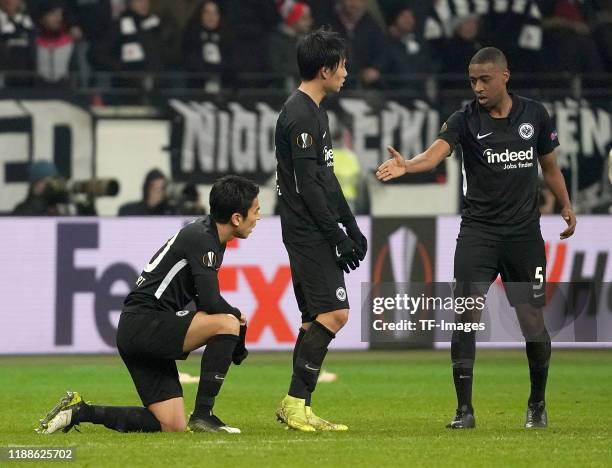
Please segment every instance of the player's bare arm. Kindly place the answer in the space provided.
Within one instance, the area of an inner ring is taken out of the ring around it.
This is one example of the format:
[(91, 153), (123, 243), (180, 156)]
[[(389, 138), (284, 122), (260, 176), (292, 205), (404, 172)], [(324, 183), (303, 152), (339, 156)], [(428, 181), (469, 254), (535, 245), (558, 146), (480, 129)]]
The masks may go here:
[(571, 204), (563, 176), (556, 161), (554, 151), (540, 157), (539, 160), (543, 175), (544, 181), (553, 193), (557, 201), (561, 207), (561, 215), (567, 224), (567, 228), (560, 233), (560, 239), (566, 239), (573, 235), (577, 222), (576, 216)]
[(442, 139), (436, 139), (428, 149), (411, 159), (405, 159), (395, 148), (388, 146), (387, 148), (391, 158), (380, 165), (376, 173), (377, 178), (384, 182), (400, 177), (407, 173), (414, 173), (427, 172), (432, 170), (443, 160), (450, 154), (452, 150), (448, 142)]

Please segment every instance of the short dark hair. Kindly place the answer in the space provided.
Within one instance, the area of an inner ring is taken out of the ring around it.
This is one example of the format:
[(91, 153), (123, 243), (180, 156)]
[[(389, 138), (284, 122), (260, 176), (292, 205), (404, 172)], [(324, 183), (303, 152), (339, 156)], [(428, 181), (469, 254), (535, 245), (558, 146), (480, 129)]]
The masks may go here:
[(238, 213), (245, 217), (248, 215), (248, 211), (259, 192), (259, 187), (254, 183), (248, 179), (235, 175), (227, 175), (217, 180), (211, 189), (209, 198), (210, 214), (213, 220), (223, 224), (228, 223), (234, 213)]
[(508, 63), (505, 55), (500, 49), (493, 47), (484, 47), (479, 50), (474, 55), (470, 61), (470, 65), (474, 64), (478, 64), (493, 63), (501, 66), (504, 68), (508, 68)]
[(337, 33), (328, 29), (321, 28), (304, 36), (298, 41), (297, 48), (297, 58), (300, 76), (304, 81), (309, 81), (314, 79), (321, 68), (325, 67), (334, 70), (337, 68), (341, 61), (347, 57), (347, 49), (346, 44), (342, 37)]

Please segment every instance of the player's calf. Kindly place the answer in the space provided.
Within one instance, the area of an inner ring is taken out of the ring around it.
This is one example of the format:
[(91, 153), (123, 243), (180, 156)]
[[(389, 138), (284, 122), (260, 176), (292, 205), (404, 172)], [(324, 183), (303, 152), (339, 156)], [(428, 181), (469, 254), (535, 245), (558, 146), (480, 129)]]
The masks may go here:
[(216, 424), (219, 428), (226, 425), (218, 422), (212, 413), (215, 400), (223, 384), (232, 361), (232, 356), (238, 341), (238, 328), (236, 334), (230, 333), (218, 334), (209, 339), (205, 350), (202, 356), (200, 379), (193, 413), (188, 424), (188, 429), (194, 432), (218, 432), (214, 428)]
[(313, 392), (316, 386), (317, 378), (326, 355), (331, 341), (335, 336), (333, 332), (316, 319), (305, 333), (296, 356), (293, 371), (293, 375), (288, 394), (293, 397), (304, 400)]

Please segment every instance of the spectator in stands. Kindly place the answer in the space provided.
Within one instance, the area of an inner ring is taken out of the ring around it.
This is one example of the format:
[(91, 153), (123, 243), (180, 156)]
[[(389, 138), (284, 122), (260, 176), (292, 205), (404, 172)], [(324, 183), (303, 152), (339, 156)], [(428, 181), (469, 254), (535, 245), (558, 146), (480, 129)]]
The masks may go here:
[[(441, 67), (440, 71), (444, 73), (465, 74), (467, 71), (467, 67), (471, 59), (474, 55), (482, 46), (478, 40), (479, 26), (479, 18), (476, 14), (463, 17), (457, 17), (453, 23), (453, 37), (445, 41), (442, 56)], [(465, 86), (462, 80), (461, 87)]]
[[(160, 18), (156, 15), (151, 13), (150, 0), (127, 0), (127, 9), (114, 23), (110, 33), (104, 42), (96, 44), (96, 62), (102, 66), (104, 70), (126, 72), (158, 72), (163, 70), (164, 66), (163, 56), (164, 46), (163, 38), (167, 35), (163, 30)], [(118, 86), (131, 87), (151, 86), (151, 79), (148, 83), (128, 78), (121, 78), (113, 83)]]
[(75, 69), (74, 57), (75, 41), (65, 21), (63, 1), (59, 0), (47, 0), (39, 8), (38, 26), (36, 40), (36, 55), (37, 71), (39, 78), (43, 83), (51, 85), (67, 84), (70, 71)]
[[(35, 72), (35, 56), (34, 29), (30, 16), (26, 13), (22, 0), (0, 0), (0, 71), (15, 72)], [(5, 80), (6, 86), (30, 86), (33, 82), (32, 77), (22, 76), (13, 76), (9, 75)]]
[(125, 204), (120, 207), (117, 215), (122, 216), (164, 215), (172, 213), (168, 201), (167, 190), (167, 180), (164, 174), (159, 169), (153, 169), (147, 173), (142, 189), (142, 200)]
[(218, 92), (221, 87), (223, 76), (228, 74), (229, 39), (221, 27), (221, 17), (219, 7), (215, 0), (205, 0), (190, 19), (183, 34), (183, 59), (185, 69), (189, 72), (207, 75), (188, 80), (190, 87), (204, 89), (208, 92)]
[(590, 33), (590, 29), (580, 9), (571, 0), (560, 0), (555, 3), (552, 16), (545, 20), (544, 48), (545, 52), (542, 57), (543, 69), (550, 72), (565, 72), (576, 73), (601, 72), (603, 68), (597, 47)]
[(283, 77), (275, 82), (276, 87), (285, 89), (289, 91), (295, 89), (299, 83), (300, 79), (296, 55), (296, 48), (298, 39), (311, 30), (313, 22), (311, 14), (310, 8), (307, 4), (300, 2), (291, 2), (287, 8), (280, 11), (283, 20), (279, 25), (276, 31), (272, 33), (269, 41), (268, 60), (270, 72)]
[(372, 17), (366, 10), (366, 0), (339, 0), (336, 11), (336, 16), (332, 27), (346, 38), (349, 52), (348, 63), (347, 67), (349, 72), (347, 83), (348, 87), (359, 85), (366, 87), (375, 87), (380, 83), (381, 71), (384, 67), (386, 61), (385, 50), (385, 34)]
[(434, 72), (428, 43), (419, 39), (415, 33), (416, 21), (412, 8), (400, 5), (394, 9), (387, 10), (388, 37), (387, 54), (387, 60), (383, 73), (390, 75), (386, 82), (388, 88), (395, 88), (416, 87), (417, 81), (407, 81), (393, 75), (424, 74)]

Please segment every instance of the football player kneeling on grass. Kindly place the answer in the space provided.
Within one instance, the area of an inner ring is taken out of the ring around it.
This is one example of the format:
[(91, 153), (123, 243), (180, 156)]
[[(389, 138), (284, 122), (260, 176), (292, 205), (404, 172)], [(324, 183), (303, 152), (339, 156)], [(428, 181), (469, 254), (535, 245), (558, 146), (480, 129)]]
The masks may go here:
[[(78, 392), (68, 392), (40, 422), (36, 432), (48, 434), (61, 430), (67, 432), (76, 425), (87, 422), (103, 425), (120, 432), (176, 432), (183, 431), (240, 433), (239, 429), (225, 425), (211, 410), (232, 362), (240, 365), (248, 353), (245, 347), (246, 321), (240, 311), (226, 302), (219, 292), (218, 274), (227, 242), (235, 238), (247, 239), (259, 218), (258, 187), (249, 180), (236, 176), (225, 176), (215, 183), (210, 194), (210, 214), (188, 224), (166, 242), (145, 267), (125, 301), (118, 327), (117, 344), (119, 352), (130, 373), (142, 402), (143, 407), (121, 407), (92, 405), (84, 402)], [(194, 410), (188, 422), (185, 417), (183, 396), (175, 360), (186, 359), (189, 353), (205, 345), (201, 365), (201, 374)], [(193, 299), (198, 311), (182, 310)]]

